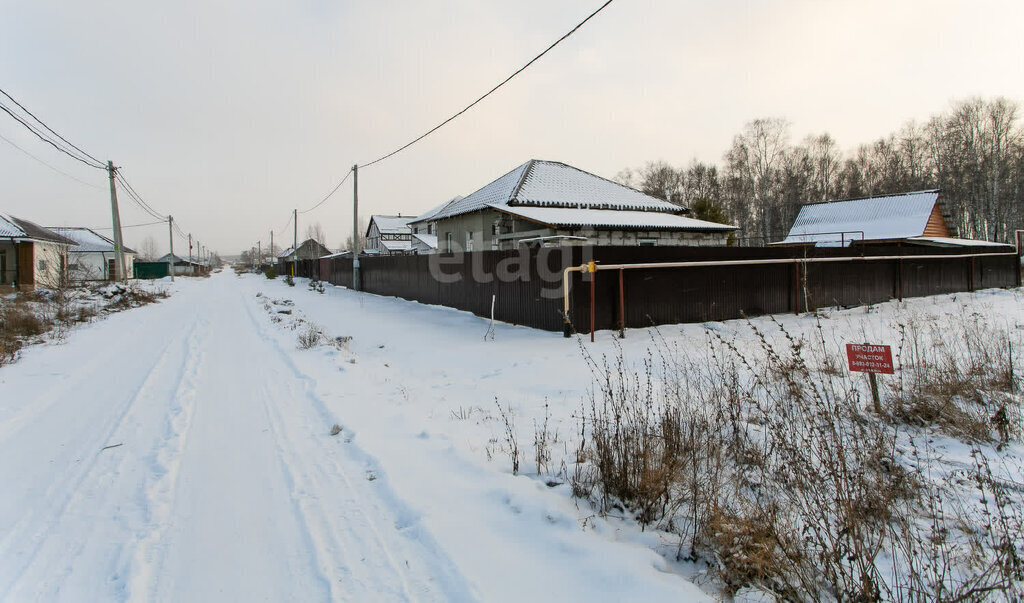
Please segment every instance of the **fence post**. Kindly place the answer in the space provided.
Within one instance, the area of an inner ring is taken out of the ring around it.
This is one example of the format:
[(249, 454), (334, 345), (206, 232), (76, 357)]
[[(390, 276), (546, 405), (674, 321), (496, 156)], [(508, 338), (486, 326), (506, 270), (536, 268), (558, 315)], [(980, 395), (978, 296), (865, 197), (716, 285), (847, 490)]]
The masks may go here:
[(794, 315), (800, 315), (800, 304), (799, 299), (800, 295), (800, 269), (798, 261), (794, 261), (794, 286), (793, 290), (794, 298)]
[(588, 269), (590, 273), (590, 337), (592, 343), (595, 339), (595, 296), (596, 270), (595, 262), (591, 261), (588, 266)]
[(620, 268), (618, 272), (619, 280), (619, 333), (620, 339), (624, 339), (625, 335), (624, 329), (625, 329), (624, 293), (624, 270)]

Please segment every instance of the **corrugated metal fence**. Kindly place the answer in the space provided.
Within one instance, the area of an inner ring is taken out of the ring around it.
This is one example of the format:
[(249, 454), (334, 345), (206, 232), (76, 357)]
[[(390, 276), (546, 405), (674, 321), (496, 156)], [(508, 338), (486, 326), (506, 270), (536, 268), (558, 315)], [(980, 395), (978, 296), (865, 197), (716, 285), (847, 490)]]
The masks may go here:
[[(1017, 256), (992, 254), (992, 248), (964, 248), (952, 249), (877, 247), (853, 257), (847, 249), (635, 247), (571, 247), (559, 248), (360, 258), (363, 291), (452, 307), (490, 317), (493, 295), (495, 319), (552, 331), (563, 330), (562, 270), (592, 260), (602, 265), (691, 261), (749, 261), (770, 259), (843, 258), (840, 262), (764, 264), (625, 270), (621, 273), (624, 307), (620, 307), (620, 276), (617, 270), (598, 271), (594, 285), (595, 324), (598, 329), (618, 328), (621, 312), (628, 327), (728, 319), (761, 314), (812, 310), (824, 306), (855, 306), (908, 297), (1019, 285), (1020, 265)], [(349, 256), (298, 261), (296, 275), (328, 281), (332, 284), (351, 287), (353, 262)], [(577, 331), (589, 330), (591, 274), (570, 273), (570, 320)], [(974, 253), (987, 254), (976, 258), (915, 259), (914, 255), (953, 255)], [(866, 261), (865, 257), (899, 255), (903, 259)]]

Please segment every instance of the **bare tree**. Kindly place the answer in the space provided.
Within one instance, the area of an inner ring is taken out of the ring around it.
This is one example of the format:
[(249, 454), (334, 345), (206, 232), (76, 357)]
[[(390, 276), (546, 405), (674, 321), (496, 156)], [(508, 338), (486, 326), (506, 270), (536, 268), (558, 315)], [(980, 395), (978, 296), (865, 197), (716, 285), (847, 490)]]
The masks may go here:
[(327, 238), (324, 229), (320, 223), (316, 222), (308, 226), (306, 230), (306, 239), (312, 239), (322, 245), (326, 246), (326, 242)]
[(140, 259), (151, 261), (156, 260), (159, 256), (159, 254), (156, 241), (152, 235), (148, 235), (142, 242), (139, 251)]

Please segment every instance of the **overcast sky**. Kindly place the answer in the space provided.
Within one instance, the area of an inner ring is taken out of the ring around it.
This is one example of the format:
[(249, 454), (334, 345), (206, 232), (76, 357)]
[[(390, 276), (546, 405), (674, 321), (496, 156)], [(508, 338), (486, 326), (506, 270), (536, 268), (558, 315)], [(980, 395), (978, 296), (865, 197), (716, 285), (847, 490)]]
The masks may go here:
[[(601, 4), (600, 0), (386, 0), (380, 1), (282, 0), (0, 0), (0, 86), (67, 138), (98, 158), (113, 160), (144, 198), (210, 247), (228, 255), (283, 234), (292, 209), (306, 210), (325, 196), (354, 164), (370, 161), (417, 136), (473, 100), (543, 49)], [(746, 122), (759, 117), (784, 117), (791, 122), (793, 140), (828, 130), (845, 150), (947, 109), (951, 101), (973, 96), (1024, 99), (1024, 3), (1018, 1), (752, 1), (616, 0), (582, 29), (494, 95), (445, 128), (388, 161), (360, 171), (360, 213), (418, 214), (454, 195), (467, 194), (531, 158), (561, 161), (605, 177), (659, 158), (683, 166), (695, 158), (716, 163)], [(0, 139), (0, 211), (47, 225), (110, 226), (106, 173), (83, 166), (41, 143), (6, 115), (0, 113), (0, 135), (91, 187), (55, 172)], [(334, 248), (350, 233), (352, 188), (348, 182), (326, 205), (299, 218), (300, 241), (309, 223), (321, 222)], [(149, 234), (166, 250), (166, 227), (126, 229), (126, 244), (137, 246)], [(122, 224), (151, 221), (122, 197)]]

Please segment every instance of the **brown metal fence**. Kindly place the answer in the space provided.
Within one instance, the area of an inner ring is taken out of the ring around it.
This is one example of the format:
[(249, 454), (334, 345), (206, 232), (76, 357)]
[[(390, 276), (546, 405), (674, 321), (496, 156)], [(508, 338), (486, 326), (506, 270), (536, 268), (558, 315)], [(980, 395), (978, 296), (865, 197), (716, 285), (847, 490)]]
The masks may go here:
[[(770, 313), (805, 311), (828, 306), (857, 306), (899, 298), (1020, 285), (1020, 264), (1017, 256), (992, 253), (992, 248), (903, 248), (875, 247), (853, 256), (849, 249), (630, 247), (579, 247), (360, 258), (363, 291), (456, 308), (486, 317), (491, 315), (492, 295), (496, 320), (554, 331), (564, 328), (562, 288), (563, 269), (593, 260), (600, 265), (701, 261), (751, 261), (773, 259), (836, 258), (841, 261), (822, 263), (797, 262), (672, 268), (599, 271), (593, 286), (596, 329), (618, 328), (622, 314), (627, 327), (720, 320)], [(352, 258), (345, 256), (297, 262), (296, 275), (352, 287)], [(590, 274), (570, 273), (570, 322), (577, 331), (590, 329)], [(980, 257), (914, 258), (921, 255), (960, 255), (978, 253)], [(866, 260), (874, 256), (901, 256), (901, 260)]]

